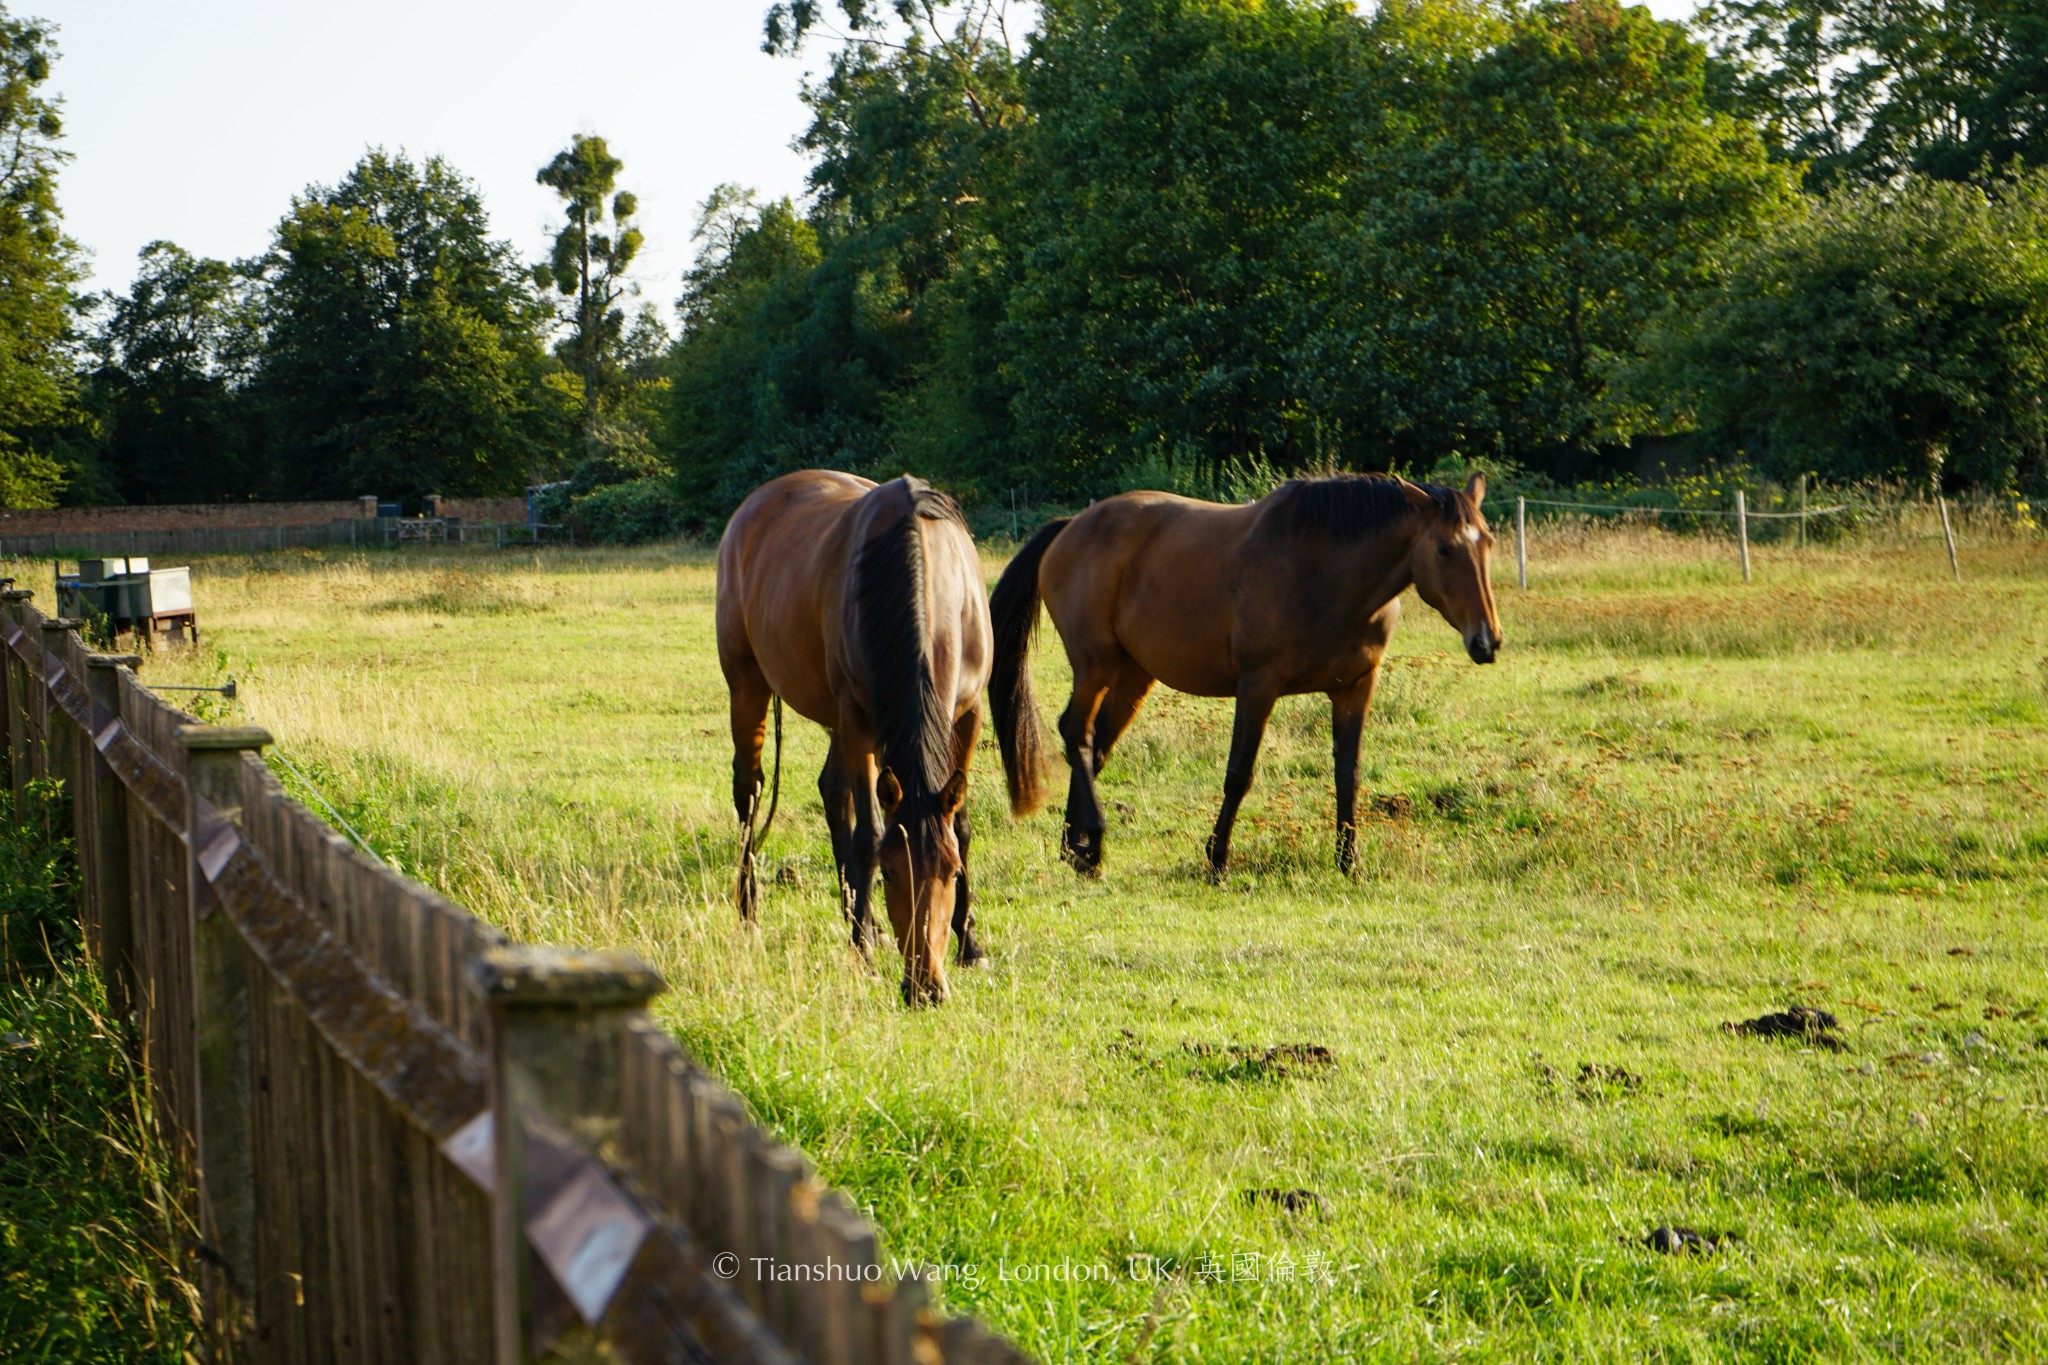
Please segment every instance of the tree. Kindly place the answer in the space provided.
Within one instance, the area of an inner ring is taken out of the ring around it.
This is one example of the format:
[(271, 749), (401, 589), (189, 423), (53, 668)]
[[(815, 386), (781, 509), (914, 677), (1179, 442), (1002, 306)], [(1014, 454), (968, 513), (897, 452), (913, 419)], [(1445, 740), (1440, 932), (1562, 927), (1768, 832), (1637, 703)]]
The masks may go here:
[(1306, 333), (1298, 368), (1313, 379), (1316, 411), (1350, 413), (1348, 429), (1384, 439), (1389, 454), (1422, 462), (1501, 449), (1565, 477), (1592, 473), (1599, 449), (1642, 429), (1650, 414), (1611, 391), (1610, 379), (1639, 352), (1642, 328), (1662, 307), (1710, 283), (1715, 248), (1784, 212), (1792, 197), (1791, 176), (1770, 164), (1754, 131), (1709, 107), (1706, 53), (1680, 26), (1606, 0), (1559, 0), (1516, 14), (1499, 40), (1443, 63), (1440, 96), (1362, 155), (1341, 224), (1329, 224), (1319, 265), (1335, 283), (1321, 326)]
[(1302, 225), (1338, 207), (1354, 152), (1357, 98), (1371, 84), (1363, 28), (1346, 6), (1257, 0), (1076, 0), (1046, 9), (1024, 85), (1036, 119), (1026, 139), (1012, 239), (1020, 276), (1009, 302), (1007, 372), (1016, 389), (1011, 411), (1040, 487), (1072, 494), (1099, 494), (1147, 459), (1186, 460), (1207, 469), (1259, 453), (1284, 465), (1300, 465), (1327, 453), (1288, 350), (1320, 278), (1300, 253)]
[(0, 506), (51, 506), (62, 485), (62, 470), (51, 454), (54, 430), (70, 420), (75, 387), (72, 354), (76, 308), (72, 290), (80, 275), (77, 247), (63, 232), (56, 192), (58, 170), (69, 155), (58, 144), (63, 126), (57, 102), (39, 93), (57, 52), (49, 27), (37, 20), (13, 18), (0, 3)]
[(811, 315), (810, 287), (820, 260), (817, 234), (786, 199), (760, 207), (749, 192), (724, 184), (705, 200), (695, 234), (701, 250), (679, 303), (682, 326), (672, 365), (673, 404), (668, 447), (692, 513), (713, 523), (761, 480), (805, 464), (807, 447), (788, 412), (797, 389), (818, 378), (801, 364), (800, 338)]
[(102, 437), (97, 460), (109, 494), (124, 502), (147, 503), (238, 500), (265, 492), (270, 481), (248, 389), (263, 344), (251, 279), (223, 261), (196, 257), (172, 243), (158, 240), (141, 250), (137, 275), (127, 294), (106, 298), (107, 318), (90, 343), (97, 363), (88, 380), (88, 402), (100, 418)]
[(1699, 426), (1731, 443), (1743, 443), (1766, 469), (1784, 478), (1812, 470), (1833, 478), (1897, 477), (1925, 486), (1967, 483), (1993, 490), (2042, 486), (2048, 427), (2042, 404), (2048, 389), (2048, 172), (2036, 171), (1985, 188), (1910, 176), (1892, 186), (1845, 188), (1730, 253), (1724, 281), (1709, 297), (1663, 320), (1654, 357), (1653, 386), (1687, 397)]
[(615, 188), (622, 161), (610, 153), (603, 138), (579, 134), (536, 175), (537, 182), (555, 190), (566, 203), (567, 222), (554, 236), (549, 263), (536, 269), (536, 281), (545, 289), (550, 283), (571, 302), (568, 308), (569, 334), (562, 344), (562, 355), (584, 384), (581, 424), (586, 436), (602, 416), (620, 379), (619, 365), (627, 318), (619, 303), (633, 290), (627, 273), (643, 242), (641, 230), (630, 222), (638, 208), (635, 195)]
[(1719, 0), (1700, 15), (1726, 68), (1730, 100), (1766, 128), (1781, 156), (1810, 164), (1817, 188), (1845, 180), (1882, 181), (1913, 171), (1956, 180), (2014, 165), (2048, 165), (2048, 14), (2037, 0)]
[(475, 187), (439, 157), (419, 163), (374, 149), (336, 187), (311, 187), (279, 224), (273, 249), (263, 264), (267, 344), (257, 383), (265, 403), (283, 491), (306, 496), (511, 492), (560, 459), (564, 408), (544, 381), (552, 365), (541, 340), (547, 314), (508, 245), (489, 236), (487, 218)]

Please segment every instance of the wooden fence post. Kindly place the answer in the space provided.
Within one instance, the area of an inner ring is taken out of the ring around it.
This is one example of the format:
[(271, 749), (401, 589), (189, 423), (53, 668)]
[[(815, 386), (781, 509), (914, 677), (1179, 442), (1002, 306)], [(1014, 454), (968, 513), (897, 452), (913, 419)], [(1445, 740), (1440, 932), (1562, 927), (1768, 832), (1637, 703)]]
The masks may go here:
[(67, 665), (69, 657), (67, 635), (80, 629), (83, 621), (67, 618), (50, 618), (41, 623), (43, 658), (43, 677), (38, 681), (43, 703), (43, 728), (45, 755), (44, 775), (49, 778), (62, 780), (66, 794), (76, 800), (79, 795), (75, 765), (78, 750), (73, 723), (48, 688), (59, 669)]
[(528, 946), (505, 946), (486, 950), (471, 966), (471, 984), (489, 1008), (491, 1042), (491, 1088), (495, 1152), (492, 1200), (492, 1283), (495, 1353), (499, 1365), (523, 1365), (537, 1358), (548, 1343), (533, 1341), (533, 1256), (527, 1241), (526, 1224), (533, 1214), (523, 1117), (535, 1113), (608, 1162), (621, 1163), (622, 1079), (626, 1027), (665, 986), (657, 972), (634, 955), (621, 952), (583, 952)]
[(1961, 582), (1957, 551), (1948, 508), (1944, 497), (1938, 494), (1936, 500), (1953, 577), (1956, 582)]
[(1526, 498), (1518, 494), (1516, 514), (1516, 549), (1519, 585), (1523, 591), (1528, 588), (1526, 549)]
[(1744, 582), (1751, 582), (1751, 570), (1747, 523), (1746, 495), (1744, 490), (1738, 489), (1735, 494), (1736, 504), (1736, 516), (1742, 573)]
[(269, 733), (261, 728), (180, 725), (175, 737), (187, 754), (188, 778), (186, 873), (194, 966), (194, 1013), (197, 1037), (198, 1087), (197, 1142), (203, 1233), (225, 1263), (233, 1290), (244, 1304), (253, 1304), (257, 1286), (255, 1206), (250, 1123), (251, 1088), (248, 951), (230, 917), (220, 910), (200, 865), (208, 834), (205, 806), (236, 827), (242, 819), (242, 754), (273, 743)]
[(1802, 472), (1799, 478), (1799, 538), (1798, 547), (1802, 550), (1806, 549), (1808, 536), (1808, 476)]
[[(13, 652), (0, 637), (0, 783), (5, 783), (9, 791), (18, 795), (18, 785), (14, 778), (16, 754), (26, 743), (26, 735), (16, 718), (17, 698)], [(0, 578), (0, 632), (14, 622), (17, 612), (14, 602), (13, 578)], [(15, 814), (9, 819), (18, 819), (18, 802), (14, 808)]]
[[(7, 680), (8, 769), (6, 777), (13, 795), (13, 818), (17, 826), (23, 822), (22, 797), (34, 770), (30, 718), (29, 672), (25, 663), (11, 648), (0, 645), (0, 667), (4, 667)], [(0, 618), (19, 629), (25, 629), (26, 613), (22, 607), (33, 598), (33, 592), (25, 589), (0, 590)]]
[(86, 685), (93, 709), (92, 732), (88, 737), (93, 771), (92, 856), (96, 904), (97, 942), (93, 945), (114, 1019), (125, 1019), (134, 1006), (133, 919), (130, 879), (126, 789), (95, 744), (98, 735), (120, 720), (120, 669), (140, 667), (141, 655), (109, 655), (88, 653)]

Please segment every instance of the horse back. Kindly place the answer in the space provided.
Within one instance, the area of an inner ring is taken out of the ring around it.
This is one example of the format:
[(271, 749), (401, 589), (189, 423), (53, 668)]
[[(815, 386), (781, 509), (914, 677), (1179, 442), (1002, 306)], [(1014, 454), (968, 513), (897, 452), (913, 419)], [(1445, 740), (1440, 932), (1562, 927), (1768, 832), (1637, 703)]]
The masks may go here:
[(1236, 624), (1235, 583), (1241, 548), (1251, 525), (1253, 509), (1198, 501), (1161, 492), (1137, 492), (1104, 499), (1077, 516), (1048, 548), (1040, 567), (1040, 592), (1070, 654), (1115, 665), (1124, 657), (1174, 689), (1198, 695), (1231, 695), (1238, 681), (1233, 646)]
[(853, 512), (876, 486), (871, 480), (833, 471), (806, 470), (779, 477), (753, 491), (733, 514), (720, 541), (717, 565), (716, 624), (720, 662), (729, 681), (745, 670), (758, 669), (774, 692), (805, 717), (830, 728), (837, 723), (833, 660), (855, 524)]

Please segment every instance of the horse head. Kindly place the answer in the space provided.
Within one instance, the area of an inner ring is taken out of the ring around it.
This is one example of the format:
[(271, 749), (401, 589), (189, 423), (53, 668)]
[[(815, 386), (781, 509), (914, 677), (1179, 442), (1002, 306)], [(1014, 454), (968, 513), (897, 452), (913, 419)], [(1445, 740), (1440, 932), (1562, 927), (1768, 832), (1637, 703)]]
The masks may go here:
[(1477, 664), (1493, 663), (1504, 640), (1490, 587), (1490, 554), (1495, 541), (1480, 511), (1486, 486), (1483, 474), (1473, 473), (1456, 507), (1447, 509), (1428, 490), (1401, 479), (1401, 488), (1420, 515), (1420, 529), (1409, 550), (1409, 567), (1418, 594), (1462, 634), (1470, 658)]
[(885, 769), (876, 786), (885, 817), (879, 862), (888, 914), (906, 966), (901, 987), (906, 1005), (944, 1003), (948, 993), (944, 962), (963, 862), (955, 821), (966, 795), (967, 774), (957, 769), (938, 794), (908, 797), (894, 773)]

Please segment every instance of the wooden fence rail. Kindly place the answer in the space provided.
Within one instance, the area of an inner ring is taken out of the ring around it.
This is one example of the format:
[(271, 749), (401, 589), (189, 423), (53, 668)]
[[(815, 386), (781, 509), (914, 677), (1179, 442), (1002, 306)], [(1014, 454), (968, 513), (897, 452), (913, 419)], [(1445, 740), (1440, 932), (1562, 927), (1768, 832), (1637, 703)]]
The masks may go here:
[(632, 956), (516, 946), (457, 906), (365, 857), (284, 792), (259, 755), (271, 737), (256, 728), (200, 725), (154, 696), (135, 674), (140, 658), (91, 653), (73, 622), (48, 619), (0, 578), (0, 737), (17, 820), (28, 783), (55, 778), (67, 792), (80, 868), (80, 920), (116, 1011), (132, 1017), (137, 1054), (177, 1173), (189, 1252), (225, 1354), (261, 1361), (522, 1362), (602, 1351), (621, 1361), (844, 1365), (972, 1365), (1025, 1359), (971, 1320), (938, 1320), (924, 1282), (882, 1263), (874, 1230), (800, 1156), (751, 1124), (738, 1098), (693, 1063), (644, 1013), (661, 980)]

